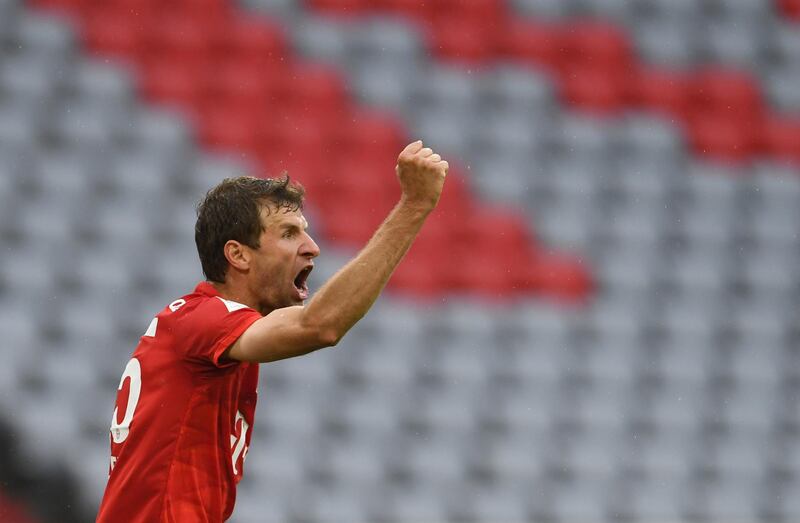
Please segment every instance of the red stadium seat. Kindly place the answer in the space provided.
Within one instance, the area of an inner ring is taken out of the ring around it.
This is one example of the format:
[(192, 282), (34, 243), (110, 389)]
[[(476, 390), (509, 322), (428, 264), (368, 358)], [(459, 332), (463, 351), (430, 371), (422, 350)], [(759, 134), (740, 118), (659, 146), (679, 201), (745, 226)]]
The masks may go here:
[(203, 64), (191, 63), (178, 64), (172, 61), (169, 56), (162, 60), (153, 60), (144, 64), (141, 79), (141, 86), (144, 93), (147, 97), (158, 102), (167, 103), (183, 110), (193, 111), (201, 106), (203, 98), (203, 81), (207, 72)]
[(430, 3), (419, 1), (421, 0), (377, 0), (372, 6), (379, 6), (393, 13), (409, 18), (425, 25), (431, 25), (433, 22), (433, 11)]
[(509, 22), (499, 39), (498, 46), (500, 58), (513, 58), (528, 61), (534, 64), (556, 70), (563, 66), (565, 57), (564, 42), (564, 36), (560, 28), (552, 24), (544, 24), (527, 21), (514, 20)]
[(496, 54), (496, 35), (498, 30), (496, 26), (483, 20), (460, 16), (454, 16), (446, 20), (447, 30), (441, 30), (436, 24), (429, 29), (429, 46), (434, 53), (440, 57), (473, 66), (479, 65), (486, 62)]
[(145, 9), (149, 10), (163, 5), (157, 0), (89, 0), (89, 2), (94, 4), (94, 7), (111, 7), (119, 9), (126, 9), (130, 11), (134, 11), (138, 9)]
[(257, 115), (253, 113), (233, 113), (229, 108), (222, 105), (206, 105), (200, 111), (197, 118), (200, 138), (203, 143), (211, 147), (232, 152), (241, 151), (252, 154), (256, 153), (260, 146), (259, 134), (261, 122)]
[(800, 21), (800, 0), (777, 0), (779, 8), (783, 15), (787, 17), (796, 21)]
[(450, 169), (447, 178), (447, 182), (446, 187), (443, 191), (436, 209), (433, 212), (436, 220), (440, 220), (449, 227), (451, 231), (460, 230), (464, 228), (464, 223), (465, 217), (477, 212), (478, 205), (474, 200), (466, 181), (465, 177), (458, 172), (458, 168), (451, 163)]
[(570, 67), (581, 66), (596, 69), (623, 70), (629, 68), (632, 63), (632, 52), (631, 45), (625, 34), (618, 28), (609, 24), (586, 21), (582, 22), (572, 23), (564, 29), (564, 42)]
[(439, 0), (430, 3), (437, 14), (436, 16), (444, 16), (440, 21), (445, 22), (448, 18), (453, 16), (466, 17), (476, 20), (482, 20), (486, 23), (495, 23), (503, 20), (507, 13), (507, 4), (506, 0), (471, 0), (467, 3), (462, 0)]
[(113, 9), (96, 9), (87, 17), (84, 34), (86, 43), (90, 49), (107, 54), (128, 59), (134, 59), (142, 52), (143, 37), (145, 21)]
[(284, 125), (282, 129), (282, 137), (286, 152), (290, 156), (319, 156), (326, 158), (331, 158), (331, 137), (334, 121), (315, 118), (310, 115), (300, 115), (294, 114), (289, 116), (288, 125)]
[(89, 8), (92, 0), (33, 0), (32, 4), (38, 7), (54, 11), (58, 11), (60, 14), (68, 16), (76, 16), (80, 13)]
[(323, 210), (324, 222), (323, 226), (326, 237), (341, 245), (351, 248), (361, 248), (371, 237), (381, 220), (378, 212), (370, 212), (371, 208), (361, 201), (340, 200), (326, 197), (326, 203)]
[(286, 37), (283, 30), (280, 26), (268, 19), (249, 16), (242, 16), (233, 18), (213, 34), (215, 38), (216, 59), (222, 63), (228, 60), (235, 59), (241, 61), (248, 61), (263, 66), (282, 62), (286, 59), (287, 49)]
[(773, 117), (765, 120), (760, 134), (761, 138), (761, 151), (770, 156), (776, 157), (781, 160), (791, 162), (800, 166), (800, 121), (786, 119), (777, 117)]
[(337, 71), (330, 67), (306, 62), (299, 62), (289, 67), (286, 72), (286, 76), (276, 79), (276, 95), (289, 111), (299, 115), (311, 115), (323, 119), (333, 119), (341, 116), (347, 108), (347, 93), (341, 77)]
[(493, 209), (484, 207), (463, 216), (461, 221), (462, 225), (459, 230), (451, 232), (455, 239), (467, 245), (497, 254), (509, 252), (511, 253), (525, 250), (531, 242), (525, 227), (525, 222), (522, 216), (503, 209)]
[(756, 150), (756, 128), (750, 120), (743, 119), (735, 115), (724, 115), (714, 112), (695, 113), (689, 121), (689, 139), (695, 151), (700, 154), (709, 155), (718, 160), (734, 163), (739, 163), (748, 159)]
[(485, 299), (500, 298), (507, 296), (515, 291), (514, 263), (520, 261), (520, 255), (506, 257), (481, 249), (464, 247), (452, 254), (457, 254), (452, 261), (446, 279), (449, 289), (458, 292), (476, 292)]
[(168, 53), (172, 58), (172, 62), (180, 64), (187, 60), (206, 59), (210, 48), (209, 34), (213, 32), (213, 21), (202, 15), (198, 16), (193, 14), (200, 12), (186, 13), (174, 10), (154, 16), (149, 25), (145, 38), (147, 56), (159, 56)]
[(439, 253), (441, 246), (427, 247), (418, 239), (404, 258), (393, 274), (389, 282), (389, 287), (396, 292), (412, 294), (417, 299), (438, 299), (444, 292), (449, 291), (447, 278), (451, 267)]
[(331, 184), (338, 190), (352, 197), (367, 200), (379, 204), (381, 208), (390, 206), (400, 197), (400, 191), (397, 184), (394, 165), (376, 162), (369, 156), (341, 156), (334, 166), (330, 166), (326, 174), (335, 178)]
[(482, 209), (460, 215), (460, 226), (454, 228), (449, 232), (454, 241), (449, 248), (455, 255), (450, 284), (457, 290), (477, 290), (486, 297), (498, 297), (515, 292), (520, 268), (517, 266), (531, 248), (531, 240), (525, 228), (525, 223), (520, 216), (500, 210)]
[(705, 70), (693, 76), (691, 84), (692, 103), (695, 111), (709, 111), (721, 114), (740, 115), (738, 116), (760, 114), (763, 109), (761, 95), (755, 82), (749, 74), (728, 70)]
[(684, 74), (673, 71), (663, 70), (642, 70), (632, 74), (630, 83), (628, 96), (631, 104), (638, 108), (649, 108), (683, 120), (691, 113), (689, 80)]
[(278, 176), (285, 172), (294, 180), (298, 180), (306, 187), (314, 191), (316, 195), (326, 194), (319, 189), (319, 173), (324, 173), (326, 166), (324, 159), (319, 155), (300, 157), (287, 155), (283, 149), (266, 146), (262, 141), (255, 159), (261, 167), (260, 175), (267, 177)]
[[(230, 0), (170, 0), (169, 7), (183, 12), (200, 13), (204, 16), (220, 20), (229, 14), (231, 5)], [(140, 0), (128, 0), (131, 1), (142, 1)], [(153, 2), (158, 4), (160, 2)]]
[(244, 62), (233, 60), (218, 65), (206, 80), (204, 93), (207, 99), (205, 103), (214, 104), (221, 103), (229, 106), (235, 104), (241, 106), (241, 110), (259, 114), (265, 113), (270, 107), (277, 104), (278, 96), (275, 79), (286, 74), (286, 68), (280, 64), (274, 64), (269, 67), (260, 67), (249, 62)]
[(591, 276), (583, 263), (576, 258), (552, 253), (539, 253), (535, 256), (530, 258), (527, 270), (523, 272), (517, 284), (531, 290), (535, 290), (551, 297), (561, 302), (570, 303), (581, 303), (589, 296), (593, 283)]
[(361, 109), (354, 111), (349, 121), (343, 123), (333, 141), (341, 146), (338, 154), (361, 157), (368, 156), (377, 163), (394, 167), (398, 154), (406, 144), (408, 134), (396, 118), (382, 111), (371, 109)]
[(359, 15), (369, 11), (372, 7), (368, 0), (308, 0), (310, 7), (314, 9), (328, 14), (339, 15)]
[(20, 501), (14, 500), (9, 496), (7, 491), (0, 491), (0, 515), (5, 523), (40, 523), (39, 519), (34, 517), (28, 509), (31, 505), (25, 506)]
[(260, 122), (260, 132), (261, 138), (267, 148), (280, 148), (292, 153), (311, 151), (316, 155), (325, 153), (330, 141), (333, 124), (329, 121), (316, 118), (312, 115), (303, 115), (295, 113), (282, 106), (277, 105), (268, 107), (264, 113), (251, 112)]
[(625, 93), (628, 83), (628, 77), (627, 70), (622, 68), (618, 70), (594, 67), (583, 67), (565, 71), (562, 77), (562, 95), (566, 101), (580, 108), (601, 113), (608, 113), (620, 110), (625, 103)]

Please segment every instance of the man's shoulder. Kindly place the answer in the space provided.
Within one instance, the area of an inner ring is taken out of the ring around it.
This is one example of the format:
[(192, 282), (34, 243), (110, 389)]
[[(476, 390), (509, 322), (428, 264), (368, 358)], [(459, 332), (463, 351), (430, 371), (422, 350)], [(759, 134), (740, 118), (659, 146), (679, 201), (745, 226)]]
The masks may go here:
[(192, 321), (211, 322), (215, 319), (221, 319), (231, 314), (240, 311), (245, 311), (257, 314), (259, 313), (247, 305), (228, 299), (223, 298), (213, 291), (209, 291), (210, 285), (201, 283), (190, 293), (169, 303), (158, 316), (168, 317), (178, 321), (184, 321), (191, 318)]

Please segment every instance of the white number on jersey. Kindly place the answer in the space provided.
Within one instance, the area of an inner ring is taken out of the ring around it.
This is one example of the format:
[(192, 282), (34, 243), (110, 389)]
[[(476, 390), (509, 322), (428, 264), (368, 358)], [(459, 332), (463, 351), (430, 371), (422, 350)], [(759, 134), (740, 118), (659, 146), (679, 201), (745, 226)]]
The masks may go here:
[(238, 459), (244, 451), (246, 456), (246, 450), (245, 446), (247, 430), (249, 429), (249, 425), (240, 411), (237, 411), (234, 424), (234, 430), (241, 419), (241, 430), (238, 438), (233, 434), (231, 435), (232, 463), (234, 475), (238, 474), (237, 463)]
[[(118, 407), (115, 407), (110, 428), (111, 436), (114, 443), (122, 443), (127, 439), (136, 408), (141, 394), (142, 381), (141, 374), (141, 366), (137, 358), (132, 358), (126, 366), (119, 383), (118, 391), (122, 391), (126, 378), (130, 380), (130, 384), (125, 412), (122, 420), (118, 421)], [(232, 465), (234, 474), (238, 474), (237, 463), (240, 456), (244, 460), (247, 454), (246, 437), (249, 425), (240, 411), (237, 412), (234, 422), (234, 431), (241, 420), (241, 429), (238, 436), (231, 434)], [(157, 318), (154, 318), (144, 335), (154, 337), (157, 329)], [(170, 304), (169, 308), (174, 312), (186, 303), (181, 299)], [(110, 469), (114, 468), (118, 458), (111, 456)]]
[(141, 374), (141, 367), (139, 362), (136, 358), (132, 358), (128, 363), (122, 376), (117, 391), (121, 391), (126, 378), (130, 379), (130, 383), (128, 399), (124, 415), (121, 421), (118, 422), (118, 409), (116, 406), (114, 411), (110, 430), (112, 439), (116, 443), (122, 443), (127, 439), (129, 432), (130, 425), (133, 419), (134, 413), (140, 397), (142, 383)]

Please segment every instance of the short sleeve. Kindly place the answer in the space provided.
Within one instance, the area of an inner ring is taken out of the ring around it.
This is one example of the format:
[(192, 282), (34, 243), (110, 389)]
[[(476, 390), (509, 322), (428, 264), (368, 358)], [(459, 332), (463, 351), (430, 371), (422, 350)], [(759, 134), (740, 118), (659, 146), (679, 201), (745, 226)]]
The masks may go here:
[(222, 354), (256, 321), (262, 317), (257, 311), (241, 304), (216, 297), (208, 297), (198, 301), (194, 308), (189, 304), (177, 311), (174, 323), (175, 348), (186, 358), (193, 361), (208, 362), (219, 368), (229, 367), (239, 362), (220, 360)]

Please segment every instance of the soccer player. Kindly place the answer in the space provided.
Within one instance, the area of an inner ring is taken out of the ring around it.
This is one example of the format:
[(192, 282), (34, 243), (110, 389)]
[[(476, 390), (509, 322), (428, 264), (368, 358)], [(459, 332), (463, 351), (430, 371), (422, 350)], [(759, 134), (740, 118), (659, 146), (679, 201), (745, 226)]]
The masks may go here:
[(348, 331), (369, 310), (438, 201), (449, 165), (419, 140), (408, 145), (399, 155), (395, 171), (403, 193), (400, 200), (361, 252), (328, 280), (310, 300), (306, 281), (320, 250), (307, 231), (307, 223), (302, 213), (304, 190), (287, 179), (228, 178), (209, 191), (198, 207), (195, 238), (206, 281), (199, 283), (193, 292), (170, 303), (152, 320), (126, 367), (120, 381), (110, 432), (111, 450), (109, 479), (96, 521), (104, 523), (219, 522), (229, 519), (234, 507), (236, 487), (241, 478), (252, 431), (257, 396), (258, 364), (302, 355), (337, 344)]

